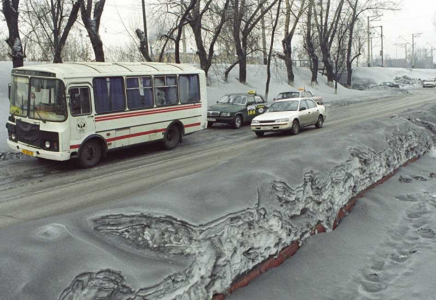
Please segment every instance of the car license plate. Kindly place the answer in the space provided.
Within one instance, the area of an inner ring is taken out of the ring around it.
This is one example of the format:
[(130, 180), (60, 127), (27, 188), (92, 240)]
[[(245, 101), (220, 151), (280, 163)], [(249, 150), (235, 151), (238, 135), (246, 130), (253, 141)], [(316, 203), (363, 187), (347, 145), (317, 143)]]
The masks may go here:
[(34, 156), (34, 152), (32, 151), (27, 150), (23, 149), (22, 148), (22, 153), (30, 156)]
[(271, 130), (274, 128), (271, 126), (265, 126), (261, 128), (264, 130)]
[(216, 118), (207, 118), (207, 121), (210, 122), (215, 122), (216, 120)]

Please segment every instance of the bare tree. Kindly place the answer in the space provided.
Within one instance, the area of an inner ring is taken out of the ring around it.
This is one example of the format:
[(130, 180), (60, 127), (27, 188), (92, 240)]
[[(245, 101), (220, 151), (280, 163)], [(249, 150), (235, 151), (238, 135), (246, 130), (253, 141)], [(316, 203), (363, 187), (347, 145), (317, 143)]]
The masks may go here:
[(310, 2), (307, 14), (306, 29), (304, 43), (304, 47), (308, 53), (310, 59), (311, 73), (312, 73), (311, 80), (311, 84), (313, 88), (317, 84), (317, 80), (319, 65), (319, 59), (317, 54), (316, 54), (314, 42), (314, 33), (312, 30), (313, 25), (312, 22), (313, 8), (313, 4), (314, 3)]
[[(322, 59), (327, 76), (328, 81), (329, 85), (333, 85), (334, 74), (330, 51), (336, 34), (340, 18), (343, 8), (345, 0), (333, 0), (336, 3), (332, 3), (332, 0), (318, 0), (316, 4), (315, 1), (317, 0), (311, 0), (314, 13), (314, 18), (318, 33), (318, 37), (321, 51), (322, 55)], [(336, 4), (334, 9), (331, 4)], [(331, 15), (333, 12), (333, 16)]]
[[(190, 25), (193, 31), (196, 44), (197, 48), (197, 52), (200, 62), (200, 66), (207, 76), (209, 70), (211, 66), (214, 55), (214, 51), (215, 45), (221, 33), (223, 27), (226, 21), (226, 13), (229, 6), (230, 0), (225, 0), (225, 1), (222, 7), (218, 3), (212, 4), (213, 0), (208, 0), (203, 8), (201, 10), (201, 0), (197, 0), (197, 2), (192, 11), (190, 18), (191, 20)], [(202, 20), (205, 14), (208, 10), (213, 13), (219, 15), (218, 24), (213, 28), (208, 30), (211, 35), (209, 46), (207, 51), (204, 41), (203, 37), (203, 33), (204, 29)]]
[(353, 44), (356, 25), (361, 15), (366, 12), (369, 11), (376, 15), (378, 11), (385, 10), (395, 10), (397, 6), (396, 2), (391, 1), (373, 0), (347, 0), (348, 6), (351, 11), (351, 15), (349, 27), (349, 34), (347, 54), (347, 85), (351, 87), (352, 73), (353, 70), (352, 65), (354, 60), (358, 58), (361, 54), (362, 47), (358, 47), (356, 51), (353, 52)]
[(269, 87), (271, 75), (271, 61), (273, 49), (275, 34), (276, 29), (278, 24), (280, 13), (281, 4), (282, 0), (278, 1), (277, 11), (272, 30), (271, 37), (270, 45), (267, 62), (267, 78), (265, 92), (265, 97), (268, 101)]
[(88, 0), (86, 1), (81, 1), (80, 5), (81, 17), (85, 27), (88, 33), (94, 52), (95, 56), (95, 60), (99, 62), (105, 62), (105, 57), (103, 47), (103, 43), (100, 36), (99, 31), (101, 19), (106, 0), (100, 0), (95, 2), (93, 17), (92, 14), (93, 0)]
[[(295, 77), (293, 70), (292, 53), (292, 41), (299, 21), (301, 17), (306, 9), (305, 4), (306, 6), (306, 0), (301, 0), (299, 9), (296, 5), (297, 1), (293, 0), (290, 3), (290, 0), (285, 0), (286, 6), (285, 36), (282, 42), (283, 49), (284, 53), (284, 58), (287, 71), (288, 84), (293, 85)], [(294, 18), (293, 23), (291, 28), (290, 26), (290, 15), (293, 14)], [(294, 3), (298, 10), (297, 15), (293, 11)]]
[(247, 75), (247, 58), (248, 40), (250, 35), (263, 16), (276, 4), (278, 0), (273, 0), (262, 10), (262, 6), (267, 3), (267, 0), (254, 1), (246, 0), (231, 0), (231, 8), (233, 12), (233, 36), (236, 48), (236, 52), (238, 59), (237, 63), (239, 64), (239, 81), (244, 84), (246, 83)]
[(14, 68), (23, 66), (23, 60), (25, 56), (25, 52), (21, 41), (20, 34), (18, 27), (19, 11), (18, 13), (19, 0), (2, 0), (2, 7), (3, 13), (5, 17), (9, 32), (9, 36), (6, 41), (11, 51), (10, 55), (12, 59)]
[(42, 38), (38, 36), (40, 31), (44, 36), (52, 51), (54, 63), (62, 63), (62, 52), (71, 29), (76, 21), (81, 5), (84, 0), (72, 0), (68, 1), (58, 0), (45, 0), (41, 2), (36, 2), (29, 0), (27, 0), (27, 10), (25, 14), (26, 22), (30, 25), (38, 40), (42, 45)]

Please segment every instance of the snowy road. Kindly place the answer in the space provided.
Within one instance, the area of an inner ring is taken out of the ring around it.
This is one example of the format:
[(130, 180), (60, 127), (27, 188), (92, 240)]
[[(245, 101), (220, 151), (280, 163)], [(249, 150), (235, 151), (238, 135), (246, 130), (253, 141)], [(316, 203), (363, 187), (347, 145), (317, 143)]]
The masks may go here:
[(334, 131), (370, 119), (388, 117), (410, 108), (415, 108), (427, 103), (436, 103), (436, 95), (434, 90), (413, 90), (410, 95), (401, 95), (369, 102), (365, 102), (330, 109), (327, 122), (322, 130), (308, 129), (302, 131), (300, 135), (291, 137), (283, 134), (266, 136), (262, 139), (257, 139), (248, 126), (238, 130), (233, 130), (226, 126), (218, 126), (186, 138), (179, 148), (171, 152), (163, 151), (156, 145), (137, 147), (111, 153), (101, 165), (91, 170), (77, 170), (71, 162), (58, 163), (27, 158), (0, 162), (2, 171), (0, 175), (0, 228), (28, 220), (33, 220), (75, 211), (97, 205), (104, 205), (122, 199), (139, 197), (148, 190), (169, 180), (203, 171), (243, 153), (245, 149), (277, 139), (290, 139), (289, 146), (296, 145), (313, 136)]

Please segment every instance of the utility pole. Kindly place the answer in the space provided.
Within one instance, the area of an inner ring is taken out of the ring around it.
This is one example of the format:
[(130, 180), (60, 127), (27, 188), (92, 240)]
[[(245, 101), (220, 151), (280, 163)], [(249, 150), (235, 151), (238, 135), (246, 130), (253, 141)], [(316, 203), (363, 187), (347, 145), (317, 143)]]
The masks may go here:
[(383, 41), (384, 36), (383, 35), (383, 26), (380, 26), (381, 30), (381, 53), (380, 51), (381, 59), (382, 67), (384, 67), (384, 56)]
[(148, 42), (148, 38), (146, 16), (145, 0), (142, 0), (142, 7), (143, 17), (144, 35), (146, 43), (144, 46), (145, 46), (146, 52), (147, 55), (150, 56), (149, 53)]
[(412, 35), (412, 70), (415, 66), (415, 62), (414, 49), (415, 45), (414, 41), (415, 37), (420, 37), (422, 33), (415, 33), (413, 34)]
[[(185, 26), (182, 25), (182, 43), (183, 51), (185, 59), (186, 60), (187, 51), (186, 38)], [(181, 8), (181, 15), (183, 15), (184, 11), (184, 0), (180, 0)]]
[(427, 42), (427, 43), (431, 48), (430, 47), (431, 57), (431, 68), (433, 68), (434, 64), (434, 60), (433, 51), (436, 50), (436, 48), (434, 48), (431, 44)]
[[(381, 42), (381, 49), (380, 53), (381, 59), (381, 66), (384, 67), (384, 51), (383, 46), (384, 48), (383, 39), (383, 26), (373, 26), (372, 28), (371, 26), (371, 30), (373, 28), (380, 28), (381, 30), (381, 36), (380, 34)], [(371, 51), (372, 49), (372, 44), (371, 46)]]
[(371, 51), (370, 46), (371, 48), (370, 42), (371, 44), (370, 37), (370, 18), (368, 15), (367, 20), (367, 24), (368, 40), (368, 46), (367, 63), (368, 67), (371, 67), (370, 54)]
[(407, 45), (410, 44), (404, 37), (400, 36), (398, 37), (401, 38), (407, 43), (404, 44), (405, 50), (405, 65), (406, 69), (408, 67), (407, 60)]
[(367, 33), (368, 31), (367, 38), (368, 48), (367, 63), (368, 67), (371, 67), (372, 62), (372, 58), (371, 37), (371, 29), (370, 22), (373, 21), (378, 21), (380, 20), (376, 20), (382, 16), (383, 15), (378, 15), (374, 16), (368, 16), (367, 19)]

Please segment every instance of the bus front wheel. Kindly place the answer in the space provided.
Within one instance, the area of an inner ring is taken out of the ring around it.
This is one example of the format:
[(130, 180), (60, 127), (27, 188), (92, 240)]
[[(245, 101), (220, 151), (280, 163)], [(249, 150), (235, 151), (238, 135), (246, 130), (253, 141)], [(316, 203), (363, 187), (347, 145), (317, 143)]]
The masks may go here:
[(178, 127), (174, 125), (170, 126), (165, 133), (163, 141), (163, 145), (165, 149), (170, 150), (174, 149), (178, 144), (180, 141), (180, 132)]
[(97, 165), (100, 161), (102, 154), (102, 148), (100, 144), (97, 140), (91, 140), (87, 142), (86, 143), (86, 144), (82, 146), (82, 148), (80, 151), (78, 159), (79, 166), (83, 168), (91, 168)]

